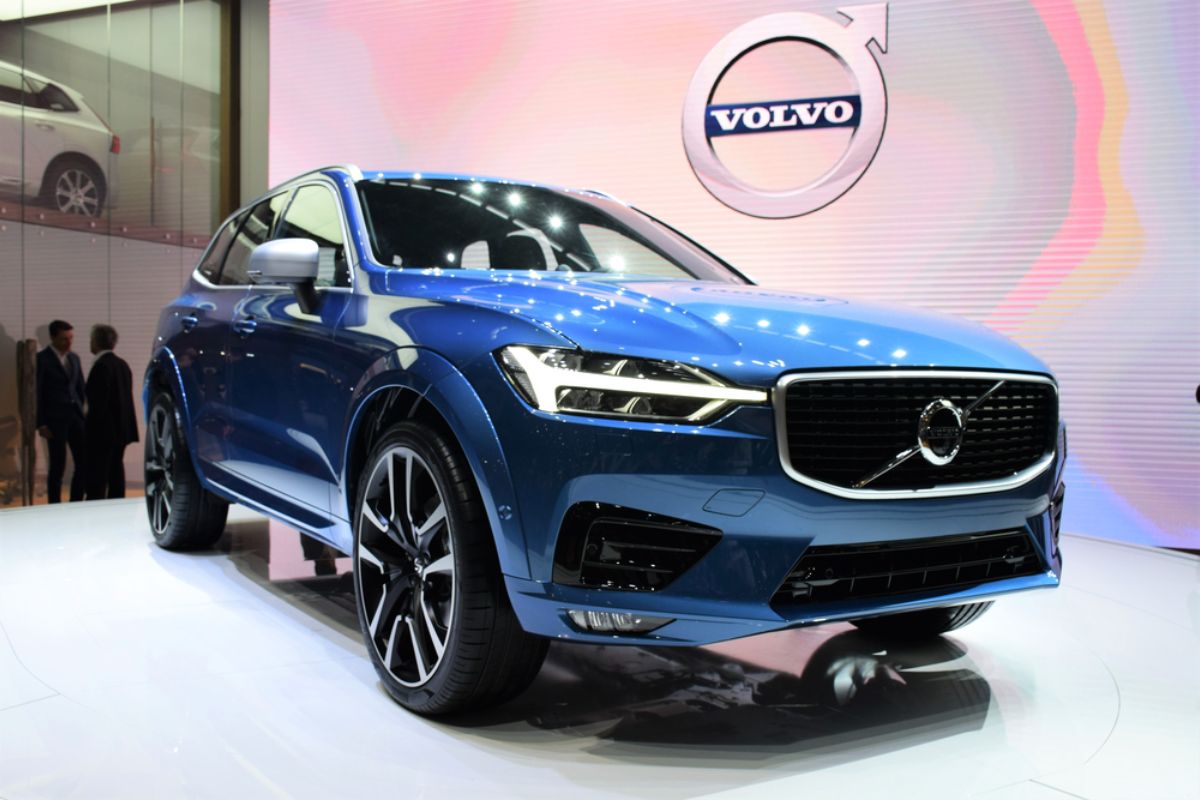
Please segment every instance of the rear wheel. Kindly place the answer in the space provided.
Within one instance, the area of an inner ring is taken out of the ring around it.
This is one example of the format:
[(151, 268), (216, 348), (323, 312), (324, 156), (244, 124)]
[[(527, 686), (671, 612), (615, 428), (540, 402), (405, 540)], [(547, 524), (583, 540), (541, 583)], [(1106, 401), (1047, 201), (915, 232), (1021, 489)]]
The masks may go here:
[(227, 503), (204, 489), (195, 473), (171, 396), (163, 391), (153, 399), (148, 416), (144, 454), (146, 506), (152, 532), (157, 543), (167, 550), (193, 550), (211, 547), (220, 537), (224, 530), (228, 508)]
[(865, 619), (853, 620), (853, 624), (865, 632), (879, 637), (910, 641), (931, 638), (962, 627), (972, 622), (988, 610), (992, 605), (991, 601), (987, 602), (909, 612)]
[(548, 643), (523, 631), (508, 601), (486, 516), (474, 480), (457, 448), (442, 434), (414, 422), (402, 422), (387, 431), (368, 458), (358, 494), (354, 547), (354, 575), (359, 622), (370, 657), (385, 688), (398, 703), (415, 712), (432, 715), (485, 707), (509, 699), (524, 690), (539, 671)]
[(61, 212), (92, 217), (99, 217), (102, 211), (105, 197), (104, 182), (102, 177), (92, 165), (82, 160), (74, 158), (67, 158), (56, 163), (46, 175), (44, 186), (45, 198), (51, 206)]

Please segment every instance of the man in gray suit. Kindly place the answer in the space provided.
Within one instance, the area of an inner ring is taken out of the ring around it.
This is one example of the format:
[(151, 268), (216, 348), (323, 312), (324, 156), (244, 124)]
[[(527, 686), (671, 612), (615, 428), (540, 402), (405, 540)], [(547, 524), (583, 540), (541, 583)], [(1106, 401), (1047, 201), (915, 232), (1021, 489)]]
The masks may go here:
[(70, 501), (83, 500), (85, 486), (84, 465), (84, 420), (85, 386), (80, 360), (71, 350), (74, 335), (72, 325), (62, 320), (53, 320), (49, 327), (51, 343), (37, 354), (37, 423), (39, 435), (46, 439), (49, 458), (47, 481), (48, 503), (60, 503), (61, 486), (66, 464), (66, 452), (69, 447), (75, 467), (70, 488)]

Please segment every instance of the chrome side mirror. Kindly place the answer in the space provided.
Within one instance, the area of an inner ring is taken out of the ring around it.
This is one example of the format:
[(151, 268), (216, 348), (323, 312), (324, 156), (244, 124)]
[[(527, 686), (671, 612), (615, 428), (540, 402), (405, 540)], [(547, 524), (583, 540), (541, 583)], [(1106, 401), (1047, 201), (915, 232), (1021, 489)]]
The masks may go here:
[(319, 248), (316, 242), (306, 238), (286, 238), (267, 241), (259, 245), (251, 252), (248, 268), (248, 274), (252, 282), (259, 284), (279, 284), (290, 285), (293, 289), (304, 313), (314, 313), (318, 303), (318, 296), (314, 287), (319, 269)]
[(257, 246), (251, 253), (248, 268), (249, 275), (255, 283), (278, 284), (292, 284), (315, 280), (318, 274), (319, 258), (319, 248), (316, 242), (309, 239), (299, 238), (284, 238), (265, 242)]

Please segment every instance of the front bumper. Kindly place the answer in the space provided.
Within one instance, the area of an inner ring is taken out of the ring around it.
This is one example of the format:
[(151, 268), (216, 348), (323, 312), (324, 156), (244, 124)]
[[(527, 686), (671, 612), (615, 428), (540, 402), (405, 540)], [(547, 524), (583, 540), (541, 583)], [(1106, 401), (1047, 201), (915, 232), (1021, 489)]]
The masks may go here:
[[(524, 629), (543, 636), (577, 641), (700, 645), (791, 627), (976, 601), (1010, 592), (1057, 586), (1061, 564), (1055, 536), (1055, 492), (1061, 481), (1061, 456), (1029, 483), (1000, 492), (948, 497), (878, 500), (843, 499), (800, 484), (785, 474), (776, 449), (773, 410), (765, 406), (742, 406), (710, 426), (643, 423), (548, 414), (532, 410), (510, 392), (489, 406), (516, 491), (530, 578), (505, 576), (510, 599)], [(998, 530), (1018, 530), (1027, 533), (1039, 562), (1036, 572), (947, 591), (930, 591), (780, 607), (771, 598), (808, 547), (947, 537)], [(635, 591), (567, 585), (554, 581), (554, 559), (559, 533), (568, 510), (580, 503), (613, 504), (720, 530), (720, 540), (700, 560), (659, 591)], [(615, 635), (582, 632), (568, 620), (567, 610), (591, 610), (650, 615), (674, 620), (647, 635)]]

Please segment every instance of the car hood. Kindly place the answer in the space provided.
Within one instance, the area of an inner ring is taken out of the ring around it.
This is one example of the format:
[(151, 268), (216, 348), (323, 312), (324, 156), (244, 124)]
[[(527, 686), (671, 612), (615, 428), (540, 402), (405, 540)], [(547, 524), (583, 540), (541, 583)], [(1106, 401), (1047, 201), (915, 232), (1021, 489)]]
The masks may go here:
[(882, 367), (941, 367), (1012, 370), (1047, 373), (1046, 365), (1008, 339), (983, 326), (959, 318), (913, 309), (773, 290), (757, 286), (681, 280), (586, 280), (581, 278), (494, 273), (480, 279), (462, 276), (450, 281), (454, 302), (486, 307), (516, 315), (559, 333), (585, 350), (679, 361), (704, 367), (741, 384), (770, 386), (782, 372), (795, 370)]

